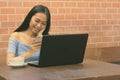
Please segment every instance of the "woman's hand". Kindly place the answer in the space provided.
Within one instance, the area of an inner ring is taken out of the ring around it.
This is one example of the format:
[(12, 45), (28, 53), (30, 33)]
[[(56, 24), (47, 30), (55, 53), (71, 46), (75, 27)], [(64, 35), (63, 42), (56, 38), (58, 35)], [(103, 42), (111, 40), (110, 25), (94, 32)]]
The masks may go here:
[(42, 42), (42, 37), (44, 36), (40, 35), (35, 38), (35, 42)]
[(45, 29), (43, 28), (37, 35), (37, 36), (41, 36)]
[(34, 40), (33, 41), (30, 46), (30, 50), (34, 51), (34, 52), (40, 49), (41, 43), (41, 41), (37, 42)]
[(42, 34), (45, 29), (43, 28), (37, 35), (34, 41), (32, 42), (31, 47), (32, 50), (38, 50), (40, 48), (42, 40)]

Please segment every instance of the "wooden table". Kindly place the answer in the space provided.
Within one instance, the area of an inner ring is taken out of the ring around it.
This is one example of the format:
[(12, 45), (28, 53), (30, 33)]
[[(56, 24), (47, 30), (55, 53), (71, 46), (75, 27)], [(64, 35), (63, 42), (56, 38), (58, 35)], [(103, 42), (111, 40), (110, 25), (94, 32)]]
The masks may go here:
[[(0, 76), (1, 76), (7, 79), (8, 80), (120, 80), (120, 65), (111, 64), (109, 63), (103, 62), (92, 60), (83, 60), (85, 61), (81, 64), (78, 64), (62, 66), (56, 66), (40, 68), (29, 66), (27, 66), (23, 68), (13, 68), (6, 66), (7, 65), (3, 62), (5, 61), (0, 61)], [(2, 80), (1, 78), (0, 80)]]

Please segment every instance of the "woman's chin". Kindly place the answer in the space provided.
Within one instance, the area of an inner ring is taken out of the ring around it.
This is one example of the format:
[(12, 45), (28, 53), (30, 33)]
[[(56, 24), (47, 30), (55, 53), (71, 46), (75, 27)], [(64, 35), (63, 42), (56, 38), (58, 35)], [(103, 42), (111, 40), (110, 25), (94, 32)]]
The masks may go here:
[(39, 32), (33, 31), (33, 33), (37, 35), (38, 33)]

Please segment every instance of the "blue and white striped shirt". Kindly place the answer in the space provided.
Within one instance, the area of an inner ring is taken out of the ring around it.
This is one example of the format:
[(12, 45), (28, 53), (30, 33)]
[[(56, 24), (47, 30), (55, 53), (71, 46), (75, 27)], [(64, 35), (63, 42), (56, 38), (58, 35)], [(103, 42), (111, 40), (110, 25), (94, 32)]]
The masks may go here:
[[(9, 41), (7, 52), (8, 54), (11, 53), (15, 54), (15, 56), (18, 56), (27, 52), (30, 50), (30, 46), (26, 44), (25, 44), (14, 38), (10, 38)], [(40, 49), (36, 51), (35, 54), (34, 54), (29, 58), (24, 61), (26, 62), (38, 60), (40, 53)]]

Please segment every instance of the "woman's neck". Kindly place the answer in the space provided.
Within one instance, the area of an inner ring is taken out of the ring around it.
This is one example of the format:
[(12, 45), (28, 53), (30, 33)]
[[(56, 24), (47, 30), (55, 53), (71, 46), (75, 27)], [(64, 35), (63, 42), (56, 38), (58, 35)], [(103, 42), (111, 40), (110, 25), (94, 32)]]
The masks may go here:
[(33, 38), (37, 36), (37, 35), (28, 30), (26, 30), (25, 33), (29, 36)]

